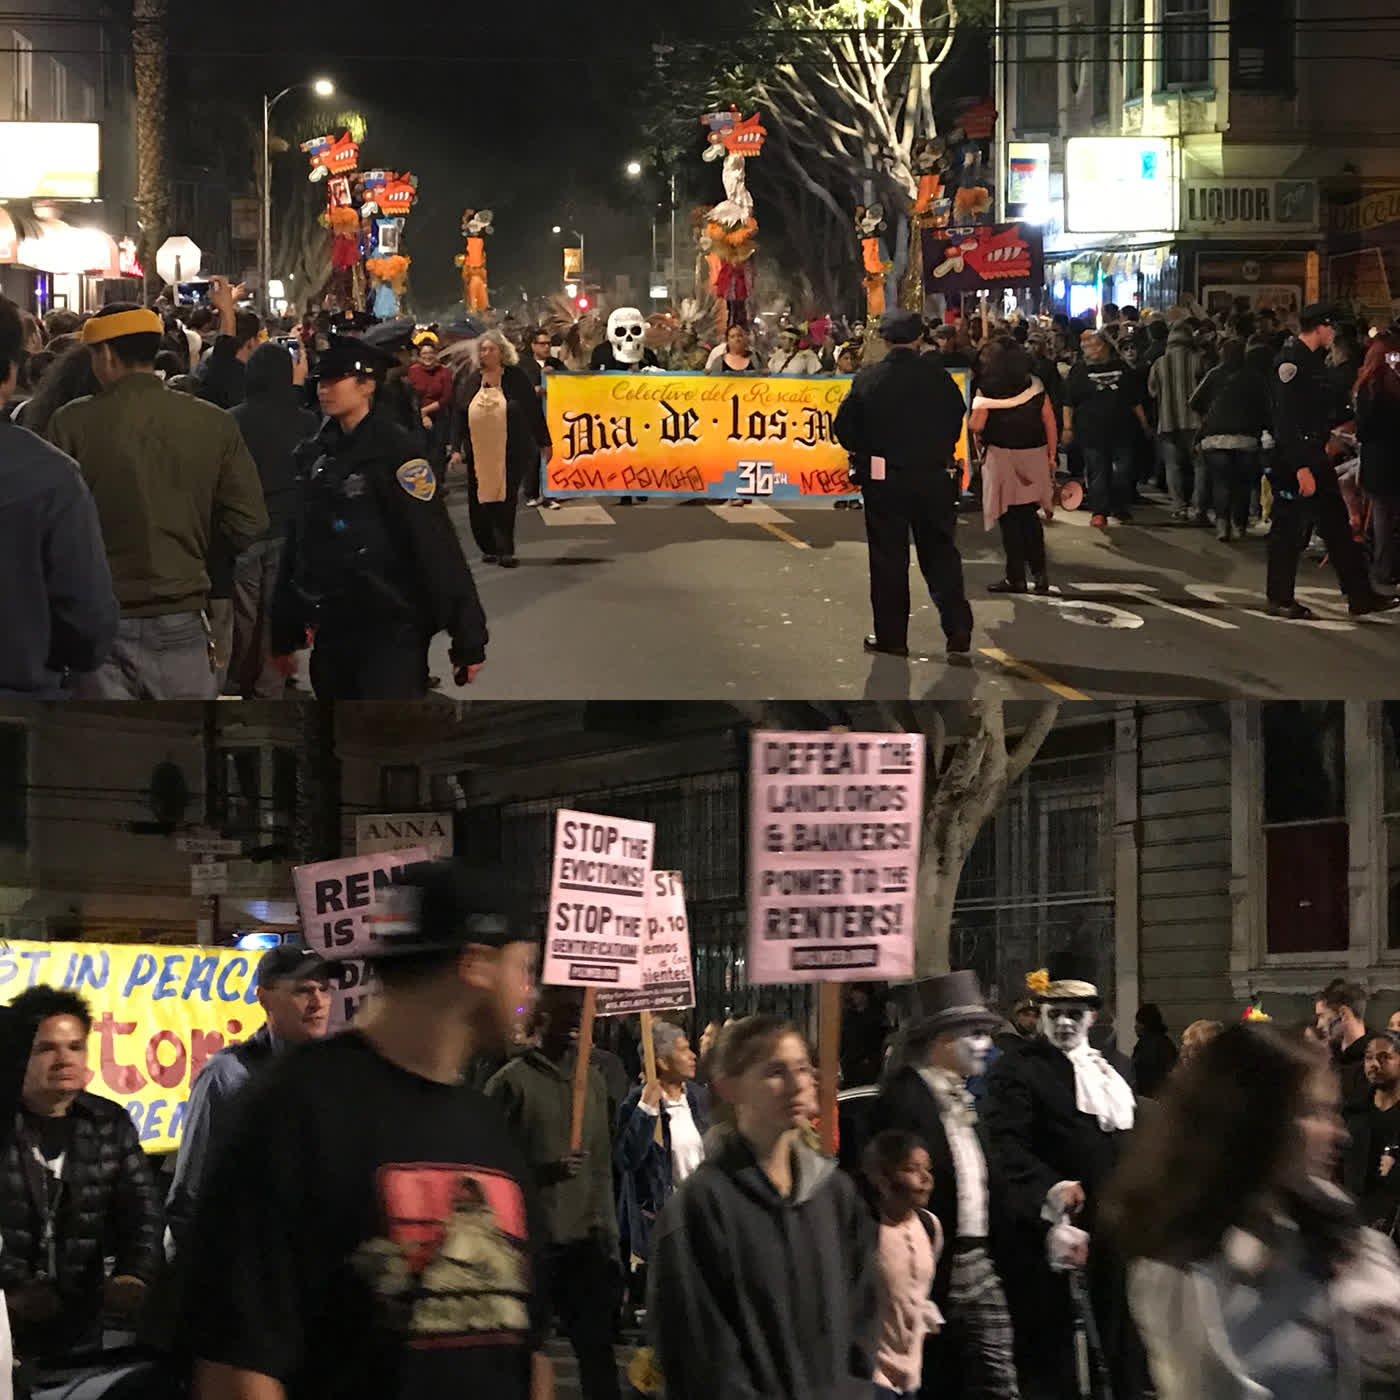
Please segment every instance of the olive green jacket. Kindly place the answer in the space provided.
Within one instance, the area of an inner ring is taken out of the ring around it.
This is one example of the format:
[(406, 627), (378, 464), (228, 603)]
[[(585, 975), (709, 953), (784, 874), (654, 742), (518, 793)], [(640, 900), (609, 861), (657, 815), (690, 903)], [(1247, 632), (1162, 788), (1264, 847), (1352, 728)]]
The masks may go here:
[(210, 585), (208, 562), (213, 549), (240, 550), (263, 534), (269, 522), (257, 469), (233, 416), (210, 404), (166, 387), (154, 374), (137, 371), (95, 396), (76, 400), (56, 412), (48, 429), (51, 441), (77, 461), (96, 504), (118, 600), (125, 616), (151, 616), (204, 609)]

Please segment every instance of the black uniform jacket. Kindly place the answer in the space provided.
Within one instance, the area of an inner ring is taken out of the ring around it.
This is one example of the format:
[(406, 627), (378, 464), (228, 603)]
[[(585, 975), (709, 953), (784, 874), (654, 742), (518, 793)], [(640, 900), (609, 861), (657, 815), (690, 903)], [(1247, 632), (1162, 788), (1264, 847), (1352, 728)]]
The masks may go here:
[(894, 349), (879, 363), (860, 369), (832, 424), (835, 438), (852, 457), (853, 477), (865, 480), (871, 456), (885, 457), (890, 473), (914, 472), (931, 467), (946, 468), (952, 463), (966, 410), (963, 398), (954, 381), (933, 358), (908, 349)]
[[(959, 1223), (957, 1170), (936, 1100), (919, 1071), (907, 1066), (895, 1073), (881, 1089), (871, 1121), (871, 1133), (897, 1128), (917, 1135), (928, 1149), (932, 1169), (933, 1187), (928, 1207), (943, 1225), (945, 1244), (934, 1275), (931, 1297), (940, 1310), (946, 1311)], [(989, 1250), (1001, 1270), (999, 1257), (1008, 1242), (1004, 1192), (990, 1148), (986, 1126), (979, 1117), (975, 1129), (987, 1166)]]
[(1340, 421), (1335, 390), (1326, 368), (1326, 352), (1320, 348), (1314, 352), (1296, 337), (1289, 340), (1275, 362), (1271, 381), (1272, 431), (1277, 446), (1269, 474), (1274, 489), (1297, 492), (1297, 468), (1308, 467), (1317, 475), (1318, 489), (1336, 489), (1335, 474), (1326, 450), (1331, 430)]
[(272, 643), (274, 654), (288, 654), (302, 646), (307, 626), (362, 629), (411, 622), (429, 636), (446, 629), (452, 637), (451, 659), (459, 666), (484, 662), (488, 631), (475, 585), (441, 495), (441, 484), (412, 439), (377, 408), (348, 435), (331, 419), (299, 452), (299, 500), (289, 529), (273, 606)]

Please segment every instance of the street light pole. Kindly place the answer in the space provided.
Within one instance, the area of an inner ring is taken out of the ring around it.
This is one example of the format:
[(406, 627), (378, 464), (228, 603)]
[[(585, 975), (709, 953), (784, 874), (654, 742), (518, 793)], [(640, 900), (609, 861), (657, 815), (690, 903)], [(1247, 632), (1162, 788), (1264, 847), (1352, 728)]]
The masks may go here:
[(333, 85), (325, 78), (289, 85), (270, 99), (265, 92), (263, 98), (261, 232), (259, 251), (259, 274), (261, 285), (261, 297), (264, 313), (270, 316), (272, 309), (269, 291), (270, 271), (270, 117), (277, 104), (291, 92), (303, 87), (310, 87), (320, 96), (330, 96), (334, 91)]
[(679, 311), (679, 274), (677, 256), (677, 224), (676, 177), (674, 167), (670, 173), (669, 186), (670, 242), (670, 274), (668, 280), (668, 287), (672, 308)]

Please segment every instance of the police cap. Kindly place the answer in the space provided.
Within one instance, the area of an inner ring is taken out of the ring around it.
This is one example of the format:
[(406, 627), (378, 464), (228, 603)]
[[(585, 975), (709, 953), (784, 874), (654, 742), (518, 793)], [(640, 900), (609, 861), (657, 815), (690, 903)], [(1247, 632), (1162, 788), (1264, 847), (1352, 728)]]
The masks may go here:
[(328, 349), (320, 355), (317, 365), (317, 374), (322, 381), (349, 378), (364, 378), (381, 379), (396, 362), (392, 355), (358, 337), (336, 334), (330, 338)]
[(376, 961), (429, 952), (451, 952), (476, 943), (497, 948), (516, 941), (533, 941), (535, 936), (515, 894), (496, 870), (470, 867), (453, 859), (411, 865), (400, 873), (399, 882), (378, 895), (383, 912), (377, 920), (376, 947), (369, 955)]
[(393, 354), (408, 348), (413, 344), (416, 331), (416, 323), (409, 318), (382, 322), (367, 330), (362, 337), (366, 343), (386, 352)]
[(880, 319), (879, 332), (882, 339), (888, 343), (897, 345), (912, 344), (922, 339), (925, 331), (925, 324), (923, 318), (917, 311), (892, 310), (884, 313)]
[(1299, 327), (1304, 332), (1310, 331), (1319, 327), (1332, 325), (1336, 316), (1336, 308), (1329, 303), (1318, 302), (1304, 307), (1299, 316)]

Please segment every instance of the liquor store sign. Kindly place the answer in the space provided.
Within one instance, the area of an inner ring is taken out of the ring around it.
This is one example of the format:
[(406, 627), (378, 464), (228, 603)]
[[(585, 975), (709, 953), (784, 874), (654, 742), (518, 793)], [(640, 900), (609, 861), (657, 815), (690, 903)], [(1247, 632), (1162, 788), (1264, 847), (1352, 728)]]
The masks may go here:
[(1313, 235), (1319, 229), (1319, 194), (1316, 180), (1258, 178), (1183, 180), (1181, 231), (1220, 236), (1252, 235), (1264, 233)]

